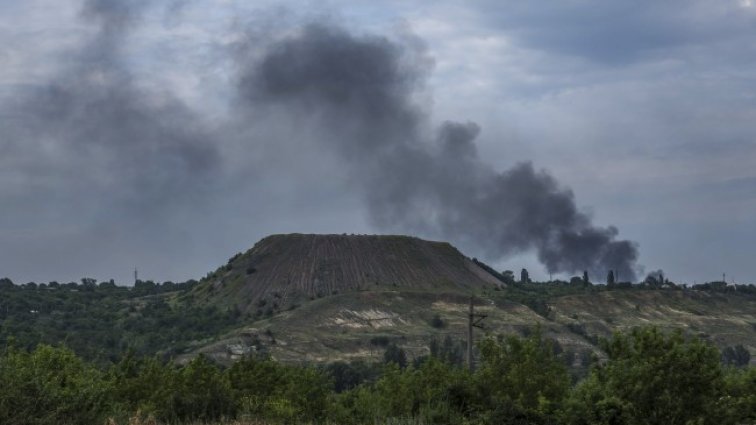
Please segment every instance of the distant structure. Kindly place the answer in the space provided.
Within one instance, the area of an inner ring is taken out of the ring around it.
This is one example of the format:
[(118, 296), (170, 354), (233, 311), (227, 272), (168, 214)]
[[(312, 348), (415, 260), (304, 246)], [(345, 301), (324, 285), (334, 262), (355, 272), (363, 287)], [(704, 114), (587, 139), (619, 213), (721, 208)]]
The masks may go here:
[(138, 270), (135, 266), (134, 273), (134, 284), (135, 286), (138, 281)]
[(478, 314), (474, 312), (474, 299), (472, 295), (470, 299), (468, 319), (467, 342), (467, 355), (468, 369), (471, 373), (474, 369), (473, 348), (473, 328), (476, 327), (483, 330), (485, 328), (479, 323), (488, 316), (484, 314)]

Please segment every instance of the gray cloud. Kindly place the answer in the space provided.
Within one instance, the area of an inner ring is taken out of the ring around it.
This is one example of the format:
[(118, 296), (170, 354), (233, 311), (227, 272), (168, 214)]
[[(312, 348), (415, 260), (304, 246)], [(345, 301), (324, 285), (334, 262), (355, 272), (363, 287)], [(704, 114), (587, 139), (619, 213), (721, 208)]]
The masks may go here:
[[(92, 0), (85, 2), (80, 16), (97, 30), (69, 52), (70, 58), (45, 84), (15, 89), (0, 108), (0, 127), (4, 128), (0, 147), (3, 184), (0, 191), (9, 206), (0, 212), (0, 230), (4, 236), (3, 257), (30, 276), (65, 276), (75, 270), (97, 270), (102, 273), (119, 275), (119, 270), (101, 271), (99, 262), (132, 264), (133, 257), (144, 257), (138, 251), (162, 252), (168, 262), (168, 247), (186, 241), (188, 232), (174, 229), (172, 224), (185, 222), (186, 215), (210, 203), (222, 171), (222, 160), (214, 131), (199, 116), (170, 93), (145, 90), (132, 76), (125, 47), (149, 3)], [(72, 260), (59, 265), (59, 273), (47, 267), (51, 258), (68, 258)], [(41, 266), (38, 256), (47, 260)]]
[[(376, 228), (450, 239), (472, 255), (531, 261), (517, 252), (534, 252), (552, 270), (587, 268), (633, 256), (633, 244), (623, 244), (613, 227), (596, 227), (565, 187), (538, 168), (546, 167), (576, 190), (578, 203), (597, 206), (596, 221), (618, 223), (623, 235), (644, 240), (643, 262), (662, 265), (681, 280), (718, 275), (720, 268), (747, 278), (753, 267), (746, 255), (736, 255), (719, 239), (736, 237), (742, 252), (754, 235), (752, 181), (753, 139), (753, 8), (741, 8), (738, 2), (661, 2), (477, 3), (449, 9), (451, 3), (380, 5), (366, 13), (362, 5), (336, 1), (354, 27), (383, 33), (391, 16), (404, 16), (429, 43), (429, 48), (403, 35), (367, 36), (323, 24), (308, 40), (274, 13), (251, 16), (263, 23), (244, 44), (250, 55), (235, 53), (240, 75), (224, 55), (240, 34), (227, 21), (245, 22), (250, 5), (224, 5), (210, 10), (207, 2), (87, 1), (78, 14), (90, 28), (42, 12), (43, 7), (26, 8), (26, 2), (0, 5), (1, 57), (10, 61), (0, 73), (0, 191), (5, 205), (0, 211), (2, 273), (57, 277), (60, 269), (79, 277), (95, 261), (105, 277), (116, 265), (148, 262), (165, 277), (193, 277), (270, 231), (368, 231), (362, 207)], [(534, 222), (552, 223), (531, 231), (525, 219), (542, 202), (555, 212), (532, 217)], [(479, 122), (430, 124), (435, 117)], [(431, 49), (439, 64), (432, 75)], [(318, 64), (316, 54), (334, 56)], [(38, 85), (54, 67), (53, 78)], [(349, 219), (353, 228), (340, 230)]]
[(660, 55), (668, 55), (672, 49), (703, 44), (708, 45), (740, 37), (749, 38), (756, 25), (756, 14), (736, 1), (714, 3), (704, 0), (673, 0), (632, 2), (618, 1), (585, 0), (573, 2), (552, 2), (535, 6), (525, 2), (510, 1), (502, 2), (487, 2), (482, 12), (485, 20), (500, 28), (524, 46), (560, 54), (578, 56), (594, 61), (612, 64), (624, 64)]
[(337, 27), (311, 23), (294, 35), (287, 35), (270, 42), (261, 57), (243, 64), (239, 87), (252, 109), (275, 104), (280, 105), (293, 123), (311, 122), (314, 116), (319, 136), (312, 139), (337, 151), (344, 158), (350, 176), (362, 185), (373, 222), (381, 229), (407, 231), (444, 238), (480, 249), (491, 258), (498, 258), (534, 248), (549, 271), (570, 273), (583, 270), (602, 273), (615, 268), (626, 278), (634, 278), (637, 251), (635, 243), (616, 239), (617, 229), (596, 227), (588, 216), (578, 211), (571, 191), (560, 186), (555, 179), (544, 171), (536, 171), (530, 163), (522, 163), (500, 174), (477, 157), (474, 141), (480, 129), (475, 123), (445, 123), (434, 137), (428, 136), (423, 119), (428, 114), (416, 100), (429, 70), (424, 51), (416, 45), (407, 45), (387, 38), (353, 35)]
[(121, 47), (128, 41), (129, 31), (148, 2), (128, 2), (93, 0), (85, 2), (82, 16), (99, 27), (97, 33), (71, 54), (76, 56), (75, 66), (63, 69), (47, 84), (26, 90), (16, 95), (13, 103), (5, 106), (4, 116), (12, 118), (6, 123), (7, 137), (3, 147), (9, 157), (27, 157), (35, 168), (49, 167), (50, 184), (57, 186), (61, 177), (74, 179), (69, 187), (79, 186), (80, 195), (85, 196), (88, 191), (100, 192), (99, 203), (115, 202), (118, 208), (131, 208), (144, 214), (181, 199), (188, 193), (205, 188), (217, 171), (220, 160), (215, 142), (199, 117), (169, 93), (152, 93), (140, 88), (133, 79), (124, 60)]

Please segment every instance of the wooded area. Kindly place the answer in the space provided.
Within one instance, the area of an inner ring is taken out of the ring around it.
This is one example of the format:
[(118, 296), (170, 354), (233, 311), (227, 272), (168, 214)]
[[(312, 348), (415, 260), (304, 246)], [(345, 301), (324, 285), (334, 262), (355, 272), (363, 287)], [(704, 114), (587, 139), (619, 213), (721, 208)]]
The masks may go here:
[(537, 328), (530, 337), (487, 338), (479, 343), (480, 361), (474, 373), (435, 354), (409, 365), (398, 364), (390, 354), (382, 365), (336, 363), (321, 367), (284, 365), (266, 358), (246, 357), (224, 370), (201, 355), (184, 366), (127, 352), (118, 363), (102, 368), (81, 359), (68, 349), (41, 345), (32, 351), (8, 346), (0, 358), (0, 423), (19, 424), (70, 424), (125, 423), (136, 415), (169, 423), (189, 423), (251, 418), (269, 423), (313, 423), (372, 424), (394, 418), (400, 423), (469, 424), (726, 424), (752, 423), (756, 418), (756, 368), (723, 367), (718, 350), (700, 339), (684, 337), (680, 332), (666, 334), (655, 328), (639, 328), (602, 342), (607, 358), (594, 360), (589, 376), (573, 384), (566, 367), (557, 357), (551, 341), (543, 338)]

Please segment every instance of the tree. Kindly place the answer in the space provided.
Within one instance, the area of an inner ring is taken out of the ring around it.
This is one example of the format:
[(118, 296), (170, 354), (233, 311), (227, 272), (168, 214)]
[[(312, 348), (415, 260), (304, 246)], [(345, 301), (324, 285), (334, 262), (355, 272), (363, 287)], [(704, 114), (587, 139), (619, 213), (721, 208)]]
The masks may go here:
[(722, 362), (727, 365), (731, 365), (737, 367), (742, 367), (747, 366), (750, 362), (751, 356), (749, 352), (742, 344), (737, 344), (739, 345), (726, 347), (722, 352)]
[(253, 357), (245, 357), (235, 363), (226, 373), (237, 402), (237, 409), (244, 414), (249, 414), (273, 420), (274, 422), (299, 423), (305, 419), (318, 420), (324, 416), (327, 408), (328, 395), (333, 388), (332, 384), (325, 374), (313, 368), (285, 366), (269, 359), (261, 359)]
[(372, 385), (364, 385), (347, 394), (340, 400), (341, 408), (337, 415), (330, 418), (333, 423), (356, 424), (375, 423), (377, 418), (382, 418), (381, 423), (426, 423), (430, 424), (465, 423), (463, 416), (471, 412), (470, 403), (473, 399), (474, 389), (470, 375), (465, 369), (453, 367), (435, 358), (431, 357), (415, 367), (401, 369), (393, 363), (386, 366), (380, 379)]
[(231, 416), (234, 408), (230, 385), (226, 376), (222, 375), (216, 366), (203, 355), (199, 355), (180, 370), (172, 399), (172, 410), (179, 420), (186, 422), (199, 420), (208, 422)]
[(113, 409), (123, 415), (129, 415), (137, 411), (166, 420), (172, 420), (176, 418), (171, 405), (171, 398), (174, 391), (173, 385), (177, 380), (179, 370), (169, 365), (165, 365), (156, 358), (141, 358), (137, 356), (134, 350), (130, 350), (115, 364), (108, 370), (108, 379), (114, 401)]
[(524, 284), (526, 283), (530, 283), (529, 273), (528, 273), (527, 269), (523, 268), (521, 271), (521, 277), (520, 282)]
[(613, 286), (615, 283), (615, 275), (613, 270), (610, 270), (608, 273), (606, 282), (607, 284), (607, 286)]
[(433, 327), (438, 329), (443, 328), (446, 324), (439, 314), (435, 314), (431, 320), (430, 319), (429, 324)]
[(720, 399), (723, 410), (722, 419), (722, 423), (749, 424), (756, 423), (756, 367), (751, 367), (744, 369), (730, 368), (726, 371), (725, 380), (726, 396)]
[(394, 343), (390, 343), (387, 347), (384, 353), (384, 363), (389, 364), (393, 363), (397, 365), (403, 369), (407, 366), (407, 359), (405, 351), (399, 347)]
[(110, 281), (103, 281), (99, 283), (98, 288), (101, 289), (115, 289), (116, 287), (116, 285), (113, 279), (108, 280)]
[(83, 286), (93, 287), (96, 286), (97, 282), (97, 279), (86, 277), (80, 279)]
[(102, 423), (107, 405), (106, 398), (107, 388), (100, 372), (80, 359), (71, 350), (44, 345), (40, 345), (32, 352), (18, 351), (12, 348), (0, 358), (0, 382), (2, 386), (0, 393), (0, 424), (32, 424), (36, 425), (57, 424), (85, 424)]
[(644, 281), (645, 284), (651, 287), (661, 287), (665, 282), (664, 274), (662, 270), (658, 270), (652, 272), (648, 274)]
[(502, 272), (503, 279), (506, 284), (514, 284), (515, 282), (515, 276), (513, 271), (511, 270), (506, 270)]
[(558, 410), (568, 393), (570, 380), (566, 367), (555, 354), (552, 342), (543, 338), (539, 327), (526, 339), (511, 336), (497, 340), (490, 337), (479, 344), (482, 360), (482, 364), (475, 378), (486, 402), (494, 417), (487, 418), (486, 423), (501, 423), (503, 417), (520, 417), (523, 423), (540, 423)]
[(235, 362), (228, 371), (229, 380), (232, 390), (236, 393), (235, 398), (240, 401), (246, 399), (251, 401), (239, 406), (245, 413), (260, 414), (264, 413), (264, 408), (279, 396), (285, 387), (283, 366), (269, 359), (259, 359), (249, 356)]
[(149, 280), (147, 281), (137, 280), (134, 285), (133, 290), (138, 293), (145, 294), (149, 294), (156, 293), (157, 286), (154, 281)]
[(429, 345), (430, 357), (440, 360), (440, 361), (453, 366), (461, 367), (464, 361), (464, 341), (459, 341), (455, 342), (450, 335), (446, 335), (442, 343), (434, 337), (432, 338)]
[(580, 384), (573, 393), (566, 412), (566, 422), (576, 424), (666, 424), (673, 425), (722, 423), (718, 416), (719, 408), (717, 403), (723, 394), (724, 380), (717, 349), (699, 339), (686, 339), (680, 330), (667, 334), (654, 327), (634, 329), (630, 334), (618, 333), (601, 345), (609, 358), (606, 363), (593, 369), (589, 377)]
[(335, 391), (338, 393), (353, 389), (363, 382), (365, 378), (364, 374), (366, 367), (364, 362), (357, 362), (349, 363), (342, 361), (336, 361), (323, 367), (323, 371), (332, 379)]

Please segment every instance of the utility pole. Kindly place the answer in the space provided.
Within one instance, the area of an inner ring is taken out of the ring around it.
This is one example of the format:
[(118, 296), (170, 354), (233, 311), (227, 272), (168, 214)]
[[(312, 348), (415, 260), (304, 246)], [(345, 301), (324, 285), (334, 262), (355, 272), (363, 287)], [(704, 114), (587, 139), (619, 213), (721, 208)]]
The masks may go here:
[(474, 298), (470, 297), (469, 311), (468, 318), (467, 343), (467, 350), (468, 370), (473, 371), (473, 320), (474, 314), (473, 299)]
[(479, 323), (488, 316), (487, 315), (481, 314), (476, 314), (474, 311), (473, 296), (471, 296), (470, 299), (468, 319), (467, 351), (468, 368), (471, 373), (474, 367), (473, 354), (473, 328), (476, 327), (483, 330), (483, 326)]

